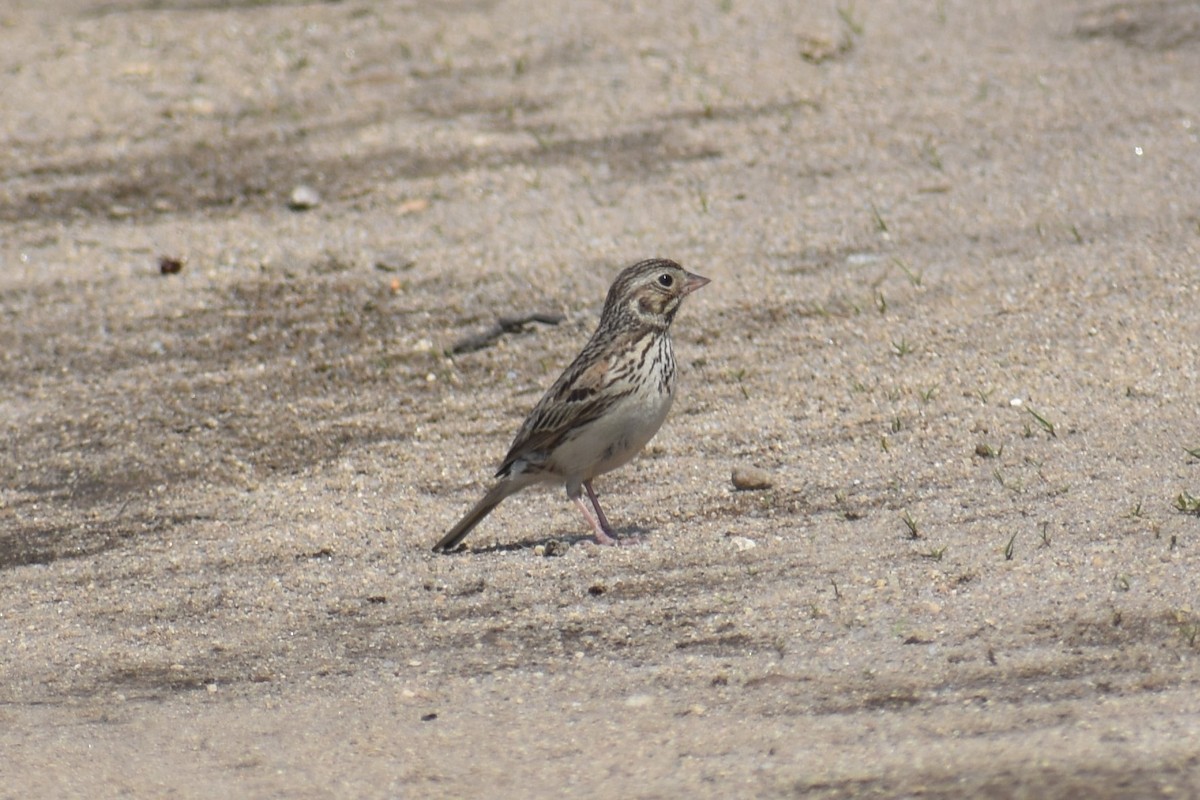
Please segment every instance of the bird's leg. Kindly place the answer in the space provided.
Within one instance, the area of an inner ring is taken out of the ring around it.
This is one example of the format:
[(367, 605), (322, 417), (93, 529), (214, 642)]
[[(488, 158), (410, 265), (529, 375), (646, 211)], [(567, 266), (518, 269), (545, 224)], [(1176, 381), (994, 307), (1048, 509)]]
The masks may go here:
[(615, 545), (617, 542), (592, 514), (580, 496), (577, 494), (571, 498), (592, 527), (594, 532), (597, 544), (602, 545)]
[(607, 535), (611, 537), (615, 535), (599, 503), (598, 497), (593, 488), (591, 480), (583, 482), (583, 485), (595, 510), (599, 523)]

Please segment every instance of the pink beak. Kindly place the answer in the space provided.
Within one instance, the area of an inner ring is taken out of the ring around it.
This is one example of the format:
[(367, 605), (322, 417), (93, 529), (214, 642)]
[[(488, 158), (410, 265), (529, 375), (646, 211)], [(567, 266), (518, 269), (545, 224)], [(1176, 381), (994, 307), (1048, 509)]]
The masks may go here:
[(710, 279), (689, 272), (683, 288), (683, 295), (685, 296), (697, 290), (710, 283)]

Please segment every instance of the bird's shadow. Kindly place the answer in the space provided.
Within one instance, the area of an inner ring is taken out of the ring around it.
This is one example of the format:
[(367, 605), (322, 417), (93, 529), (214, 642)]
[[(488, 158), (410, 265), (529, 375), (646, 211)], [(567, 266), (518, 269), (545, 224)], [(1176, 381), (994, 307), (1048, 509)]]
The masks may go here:
[[(525, 539), (512, 542), (498, 542), (483, 547), (471, 548), (464, 542), (454, 549), (439, 554), (444, 555), (465, 555), (469, 554), (482, 555), (532, 550), (540, 546), (545, 548), (545, 556), (561, 555), (567, 551), (557, 552), (551, 549), (565, 544), (568, 548), (587, 543), (594, 544), (594, 537), (589, 534), (572, 534), (559, 536), (549, 536), (532, 539)], [(613, 531), (617, 538), (617, 546), (636, 545), (645, 539), (650, 530), (639, 526), (627, 526)]]

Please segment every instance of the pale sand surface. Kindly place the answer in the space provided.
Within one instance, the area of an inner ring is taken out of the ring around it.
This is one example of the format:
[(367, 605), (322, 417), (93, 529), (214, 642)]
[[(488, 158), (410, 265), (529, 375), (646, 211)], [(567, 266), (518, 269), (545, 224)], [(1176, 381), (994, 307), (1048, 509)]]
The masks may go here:
[[(575, 2), (263, 2), (15, 0), (0, 11), (0, 797), (1200, 797), (1200, 516), (1176, 508), (1200, 492), (1200, 316), (1200, 6), (1183, 2)], [(687, 302), (675, 325), (681, 397), (645, 456), (598, 482), (613, 523), (639, 545), (599, 550), (560, 490), (533, 490), (504, 503), (468, 540), (472, 552), (436, 557), (428, 548), (480, 494), (525, 413), (585, 340), (618, 268), (647, 255), (672, 257), (714, 282)], [(567, 319), (449, 358), (448, 348), (506, 315), (561, 312)], [(729, 472), (748, 465), (768, 471), (774, 489), (734, 493)], [(321, 193), (316, 209), (287, 209), (299, 184)], [(180, 275), (159, 275), (159, 256), (187, 259)]]

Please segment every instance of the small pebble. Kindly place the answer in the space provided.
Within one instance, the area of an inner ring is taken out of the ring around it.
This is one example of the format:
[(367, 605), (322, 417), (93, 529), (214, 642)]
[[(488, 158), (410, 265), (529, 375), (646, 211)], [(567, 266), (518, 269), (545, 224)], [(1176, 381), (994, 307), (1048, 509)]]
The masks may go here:
[(414, 198), (402, 202), (397, 208), (397, 214), (400, 216), (416, 213), (426, 210), (430, 204), (428, 198)]
[(402, 254), (394, 253), (387, 253), (379, 255), (375, 260), (374, 266), (378, 270), (390, 273), (410, 270), (414, 267), (416, 262), (414, 258)]
[(557, 540), (551, 540), (545, 544), (543, 554), (547, 557), (564, 556), (569, 549), (570, 545), (564, 542)]
[(311, 187), (306, 185), (300, 185), (293, 189), (288, 202), (288, 208), (294, 211), (308, 210), (314, 208), (320, 204), (321, 200), (319, 193)]
[(633, 708), (641, 708), (646, 707), (654, 703), (655, 699), (654, 695), (644, 694), (635, 694), (625, 699), (625, 707)]
[(738, 467), (733, 469), (731, 478), (734, 488), (739, 491), (762, 490), (771, 488), (774, 484), (770, 474), (763, 470), (753, 467)]

